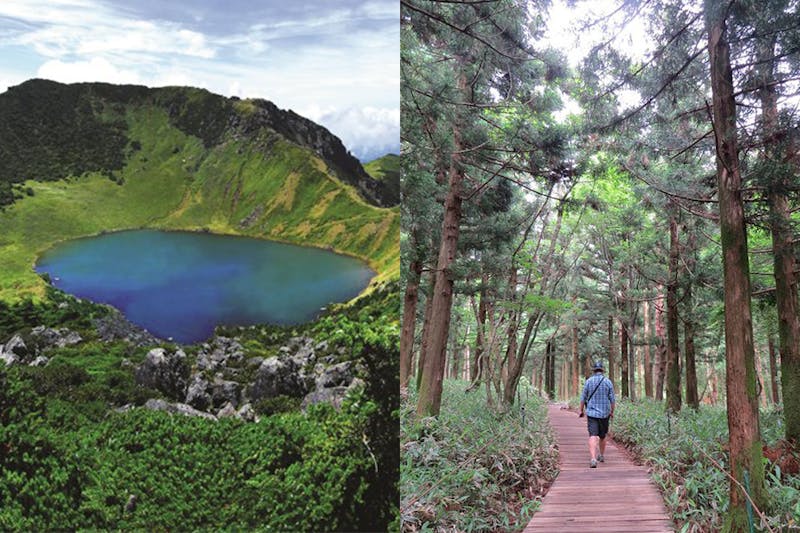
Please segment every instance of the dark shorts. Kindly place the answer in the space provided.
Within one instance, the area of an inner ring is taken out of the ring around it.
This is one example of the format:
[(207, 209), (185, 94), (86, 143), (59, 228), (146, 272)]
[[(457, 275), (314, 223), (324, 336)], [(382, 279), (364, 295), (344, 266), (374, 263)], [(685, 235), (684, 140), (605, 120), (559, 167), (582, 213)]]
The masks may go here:
[(588, 431), (590, 436), (599, 436), (602, 440), (607, 435), (609, 426), (609, 418), (596, 418), (587, 416)]

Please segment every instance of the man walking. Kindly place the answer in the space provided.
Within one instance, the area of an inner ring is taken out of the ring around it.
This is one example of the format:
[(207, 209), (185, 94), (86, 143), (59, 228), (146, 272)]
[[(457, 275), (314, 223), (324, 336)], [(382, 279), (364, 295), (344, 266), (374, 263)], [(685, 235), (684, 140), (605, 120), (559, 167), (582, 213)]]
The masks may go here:
[(587, 379), (581, 397), (579, 418), (586, 414), (589, 434), (590, 468), (597, 468), (597, 462), (604, 462), (604, 455), (606, 443), (605, 438), (608, 432), (609, 421), (613, 416), (615, 405), (615, 398), (612, 382), (604, 376), (604, 369), (601, 360), (593, 364), (594, 375)]

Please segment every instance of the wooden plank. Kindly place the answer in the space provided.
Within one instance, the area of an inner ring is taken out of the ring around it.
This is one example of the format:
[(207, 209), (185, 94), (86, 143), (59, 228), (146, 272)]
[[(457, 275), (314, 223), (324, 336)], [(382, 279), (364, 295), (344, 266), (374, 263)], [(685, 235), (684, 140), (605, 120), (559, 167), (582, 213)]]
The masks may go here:
[(598, 464), (597, 468), (589, 468), (588, 435), (585, 418), (580, 418), (574, 413), (552, 405), (548, 408), (550, 421), (555, 432), (559, 450), (560, 473), (544, 498), (541, 506), (525, 529), (525, 533), (545, 532), (558, 533), (590, 531), (594, 533), (613, 532), (661, 533), (674, 531), (674, 524), (666, 512), (661, 495), (652, 482), (647, 468), (633, 463), (610, 439), (606, 447), (605, 462)]

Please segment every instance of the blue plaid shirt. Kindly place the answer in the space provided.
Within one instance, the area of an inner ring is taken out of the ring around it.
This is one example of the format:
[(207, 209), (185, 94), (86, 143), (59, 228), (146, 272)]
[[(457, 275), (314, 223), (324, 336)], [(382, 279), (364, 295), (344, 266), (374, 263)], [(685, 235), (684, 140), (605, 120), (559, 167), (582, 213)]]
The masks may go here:
[(587, 416), (595, 418), (608, 418), (611, 412), (611, 407), (615, 402), (615, 397), (612, 382), (606, 378), (604, 374), (598, 372), (592, 376), (586, 381), (581, 398), (582, 403), (586, 404), (587, 397), (592, 396), (585, 408)]

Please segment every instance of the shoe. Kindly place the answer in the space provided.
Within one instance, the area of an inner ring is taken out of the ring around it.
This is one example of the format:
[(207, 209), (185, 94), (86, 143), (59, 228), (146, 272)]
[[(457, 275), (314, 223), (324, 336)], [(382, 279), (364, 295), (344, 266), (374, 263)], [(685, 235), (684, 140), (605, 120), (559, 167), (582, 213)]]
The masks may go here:
[(597, 459), (598, 461), (599, 462), (603, 463), (604, 461), (604, 457), (601, 453), (601, 455), (599, 455)]
[(590, 462), (590, 468), (596, 468), (597, 466), (597, 461), (593, 459)]

